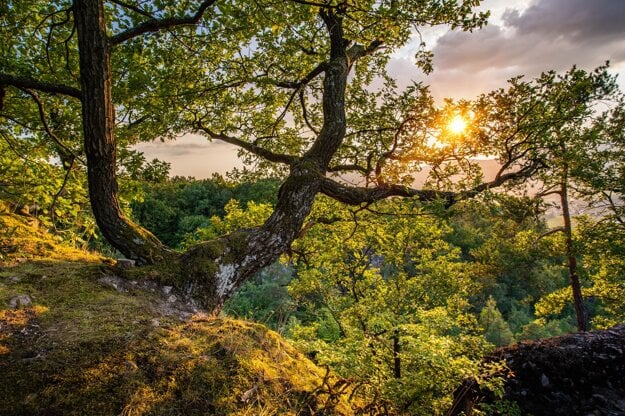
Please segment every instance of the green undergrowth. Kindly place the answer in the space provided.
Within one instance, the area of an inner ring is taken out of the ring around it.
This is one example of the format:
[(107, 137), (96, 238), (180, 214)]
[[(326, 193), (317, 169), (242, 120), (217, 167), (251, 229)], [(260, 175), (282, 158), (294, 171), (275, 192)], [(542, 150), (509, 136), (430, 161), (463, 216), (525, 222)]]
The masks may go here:
[(42, 229), (36, 218), (26, 215), (17, 215), (10, 209), (9, 205), (0, 200), (0, 264), (14, 263), (31, 259), (48, 259), (68, 261), (86, 261), (91, 262), (105, 260), (102, 256), (83, 250), (78, 249), (62, 244), (59, 237)]
[[(114, 270), (95, 255), (73, 251), (71, 261), (54, 260), (51, 251), (61, 252), (65, 249), (44, 238), (45, 245), (23, 243), (15, 257), (30, 260), (6, 261), (0, 266), (0, 415), (123, 415), (340, 415), (353, 413), (343, 394), (342, 381), (330, 377), (274, 332), (261, 325), (227, 318), (213, 318), (200, 314), (189, 317), (166, 311), (158, 305), (164, 301), (159, 295), (137, 289), (119, 291), (101, 282), (101, 278)], [(9, 306), (20, 294), (26, 304)], [(26, 251), (35, 247), (36, 253)]]

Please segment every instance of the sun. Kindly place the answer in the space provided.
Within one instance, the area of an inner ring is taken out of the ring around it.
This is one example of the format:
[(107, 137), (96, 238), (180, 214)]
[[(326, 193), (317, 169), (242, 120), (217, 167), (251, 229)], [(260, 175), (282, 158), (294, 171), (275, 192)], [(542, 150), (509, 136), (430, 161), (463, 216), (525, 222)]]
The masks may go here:
[(457, 114), (452, 118), (447, 126), (448, 130), (453, 134), (461, 134), (466, 130), (467, 126), (467, 122), (461, 115)]

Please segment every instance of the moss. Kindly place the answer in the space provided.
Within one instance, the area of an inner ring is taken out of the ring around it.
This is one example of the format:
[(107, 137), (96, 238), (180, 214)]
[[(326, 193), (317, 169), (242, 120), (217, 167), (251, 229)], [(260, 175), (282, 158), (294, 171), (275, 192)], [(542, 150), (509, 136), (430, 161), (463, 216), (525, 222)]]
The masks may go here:
[(36, 219), (29, 216), (22, 216), (11, 213), (4, 203), (0, 200), (0, 265), (6, 265), (29, 259), (44, 259), (53, 260), (98, 262), (105, 261), (104, 257), (97, 254), (63, 245), (58, 237), (51, 234), (40, 228)]
[[(316, 414), (352, 414), (349, 404), (343, 399), (325, 411), (321, 411), (330, 397), (319, 390), (326, 372), (314, 365), (277, 334), (260, 325), (236, 320), (198, 315), (188, 321), (161, 315), (153, 305), (154, 299), (142, 292), (118, 292), (97, 282), (104, 270), (97, 264), (41, 261), (0, 268), (0, 343), (4, 348), (0, 355), (0, 415), (198, 415), (283, 415)], [(17, 294), (28, 294), (33, 300), (33, 307), (17, 310), (8, 310), (8, 301)]]
[(232, 233), (228, 235), (228, 244), (231, 250), (236, 253), (240, 253), (244, 251), (248, 246), (248, 242), (249, 232), (243, 230), (239, 230)]
[[(101, 256), (63, 246), (50, 235), (16, 216), (0, 212), (0, 245), (2, 256), (0, 267), (0, 415), (125, 415), (265, 415), (352, 414), (351, 407), (343, 397), (335, 404), (323, 387), (326, 373), (304, 357), (278, 335), (262, 326), (241, 321), (200, 316), (188, 321), (164, 315), (165, 311), (157, 307), (156, 296), (137, 290), (119, 292), (98, 282), (103, 275), (117, 272), (132, 280), (151, 279), (172, 283), (182, 276), (181, 266), (177, 263), (121, 270), (112, 269)], [(241, 232), (230, 239), (213, 241), (199, 245), (193, 262), (180, 263), (199, 278), (216, 272), (214, 259), (223, 255), (228, 242), (235, 250), (246, 240)], [(10, 299), (25, 293), (33, 300), (31, 306), (15, 310), (9, 308)]]

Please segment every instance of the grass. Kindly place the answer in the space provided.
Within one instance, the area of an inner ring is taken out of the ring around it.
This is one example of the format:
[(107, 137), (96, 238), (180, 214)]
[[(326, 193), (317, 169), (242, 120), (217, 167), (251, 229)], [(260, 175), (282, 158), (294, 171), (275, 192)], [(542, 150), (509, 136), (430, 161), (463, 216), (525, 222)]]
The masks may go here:
[[(199, 313), (189, 318), (157, 306), (164, 301), (160, 295), (138, 289), (119, 292), (99, 279), (114, 272), (103, 257), (61, 246), (50, 236), (6, 214), (0, 215), (5, 223), (12, 222), (14, 229), (13, 236), (0, 236), (0, 248), (12, 247), (11, 252), (3, 251), (3, 262), (0, 266), (0, 415), (124, 415), (346, 415), (354, 414), (345, 398), (331, 394), (330, 389), (336, 381), (306, 358), (277, 334), (261, 325), (222, 317), (212, 318)], [(15, 309), (9, 306), (11, 299), (19, 295), (28, 295), (33, 304)]]

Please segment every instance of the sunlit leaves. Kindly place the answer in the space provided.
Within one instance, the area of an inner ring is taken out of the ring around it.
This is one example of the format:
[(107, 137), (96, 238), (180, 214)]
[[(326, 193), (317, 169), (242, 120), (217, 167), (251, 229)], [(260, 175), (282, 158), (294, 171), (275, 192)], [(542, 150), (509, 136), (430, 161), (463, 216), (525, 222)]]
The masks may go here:
[(306, 345), (307, 349), (315, 351), (320, 362), (329, 364), (343, 375), (358, 378), (363, 384), (363, 397), (376, 397), (377, 406), (386, 401), (391, 408), (409, 406), (413, 414), (427, 414), (445, 403), (437, 401), (453, 388), (449, 380), (474, 370), (472, 358), (486, 347), (478, 333), (475, 320), (467, 314), (468, 304), (464, 298), (476, 287), (471, 279), (471, 265), (460, 262), (459, 252), (442, 239), (449, 231), (443, 223), (428, 215), (411, 201), (389, 201), (361, 211), (350, 211), (330, 201), (320, 200), (311, 221), (333, 220), (323, 227), (313, 226), (293, 247), (294, 259), (297, 263), (297, 278), (290, 284), (290, 292), (298, 301), (328, 310), (322, 321), (311, 321), (309, 329), (318, 328), (319, 323), (329, 319), (337, 325), (336, 339), (321, 343), (315, 340), (315, 330), (308, 332), (300, 327), (295, 329), (294, 336)]

